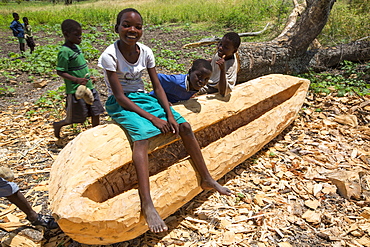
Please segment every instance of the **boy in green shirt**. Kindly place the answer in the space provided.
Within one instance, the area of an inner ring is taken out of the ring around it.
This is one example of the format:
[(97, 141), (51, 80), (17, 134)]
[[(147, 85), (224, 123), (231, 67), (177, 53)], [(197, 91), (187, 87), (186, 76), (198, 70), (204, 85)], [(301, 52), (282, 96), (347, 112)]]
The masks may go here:
[[(104, 109), (100, 101), (99, 93), (95, 89), (89, 76), (89, 69), (86, 61), (79, 46), (78, 46), (81, 42), (82, 29), (80, 24), (74, 20), (68, 19), (63, 21), (61, 26), (65, 41), (58, 54), (57, 68), (57, 74), (63, 78), (66, 85), (66, 92), (67, 96), (66, 109), (67, 115), (65, 119), (61, 121), (53, 123), (55, 137), (60, 138), (60, 130), (63, 126), (75, 123), (84, 123), (87, 117), (92, 117), (92, 127), (99, 125), (100, 120), (99, 115), (104, 113)], [(84, 99), (78, 99), (75, 94), (77, 89), (81, 85), (85, 85), (87, 89), (92, 91), (94, 99), (90, 106)]]

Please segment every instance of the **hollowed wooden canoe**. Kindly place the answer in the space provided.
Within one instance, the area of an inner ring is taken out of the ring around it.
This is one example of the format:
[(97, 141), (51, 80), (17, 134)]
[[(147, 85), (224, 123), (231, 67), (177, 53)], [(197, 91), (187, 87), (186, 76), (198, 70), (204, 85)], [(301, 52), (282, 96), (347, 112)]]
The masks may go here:
[[(110, 244), (133, 239), (149, 229), (140, 213), (140, 202), (135, 171), (131, 158), (132, 154), (131, 146), (124, 131), (116, 124), (107, 124), (98, 126), (81, 133), (60, 152), (51, 169), (49, 194), (52, 212), (62, 230), (73, 239), (81, 243), (90, 244)], [(275, 74), (262, 77), (237, 85), (229, 97), (224, 98), (219, 95), (204, 95), (173, 107), (190, 123), (202, 149), (203, 155), (211, 175), (217, 180), (239, 164), (254, 154), (286, 128), (296, 117), (304, 101), (309, 85), (309, 80), (286, 75)], [(202, 191), (197, 175), (192, 166), (191, 160), (185, 151), (180, 140), (172, 135), (162, 135), (150, 139), (149, 163), (151, 192), (155, 207), (162, 218), (166, 218)]]

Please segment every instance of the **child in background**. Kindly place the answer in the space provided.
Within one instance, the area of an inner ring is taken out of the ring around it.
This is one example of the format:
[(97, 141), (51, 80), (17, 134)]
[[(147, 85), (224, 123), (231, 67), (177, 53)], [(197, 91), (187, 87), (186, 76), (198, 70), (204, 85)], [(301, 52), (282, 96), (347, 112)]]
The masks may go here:
[[(93, 127), (99, 125), (100, 122), (99, 115), (104, 113), (104, 109), (100, 101), (100, 98), (98, 93), (93, 86), (91, 78), (89, 78), (89, 69), (87, 63), (79, 46), (78, 46), (81, 42), (82, 29), (80, 24), (74, 20), (68, 19), (63, 21), (61, 26), (65, 41), (58, 54), (57, 67), (57, 74), (63, 78), (66, 85), (66, 92), (67, 96), (66, 101), (66, 118), (61, 121), (53, 123), (55, 137), (60, 138), (60, 130), (63, 126), (75, 123), (84, 123), (87, 117), (91, 116)], [(85, 85), (92, 92), (94, 99), (91, 105), (85, 102), (83, 98), (77, 99), (75, 95), (77, 88), (81, 85)]]
[(211, 77), (208, 84), (199, 91), (198, 95), (209, 93), (214, 93), (219, 92), (223, 97), (228, 95), (232, 90), (236, 83), (237, 74), (239, 67), (238, 60), (235, 54), (240, 46), (241, 40), (238, 34), (234, 32), (230, 32), (224, 35), (217, 47), (217, 52), (212, 59), (211, 63), (213, 70)]
[[(198, 59), (194, 61), (192, 66), (188, 73), (189, 74), (167, 75), (159, 73), (158, 78), (166, 94), (167, 98), (170, 103), (175, 103), (180, 101), (184, 101), (189, 99), (195, 94), (204, 86), (207, 84), (210, 77), (212, 73), (212, 67), (209, 61), (202, 59)], [(154, 90), (149, 93), (155, 96)]]
[(30, 53), (32, 54), (34, 50), (35, 44), (33, 38), (32, 29), (31, 25), (30, 25), (27, 17), (23, 17), (24, 26), (24, 30), (25, 34), (24, 36), (27, 44), (30, 49)]
[(24, 36), (24, 31), (23, 26), (19, 21), (20, 18), (18, 14), (17, 13), (13, 13), (13, 21), (11, 22), (10, 29), (12, 29), (13, 33), (13, 36), (18, 38), (19, 43), (20, 47), (20, 50), (22, 54), (25, 52), (25, 44), (26, 42)]
[[(171, 108), (156, 73), (154, 55), (150, 48), (138, 42), (143, 32), (143, 23), (141, 15), (136, 9), (130, 8), (123, 10), (118, 14), (114, 31), (119, 34), (119, 39), (107, 48), (100, 57), (98, 64), (104, 71), (104, 75), (109, 95), (106, 104), (106, 109), (109, 115), (119, 124), (126, 129), (133, 143), (132, 157), (138, 179), (138, 187), (141, 203), (141, 210), (151, 231), (156, 233), (168, 230), (168, 228), (155, 209), (150, 193), (148, 162), (148, 139), (163, 133), (171, 133), (180, 135), (187, 151), (190, 155), (201, 178), (201, 188), (206, 189), (215, 189), (225, 195), (230, 195), (231, 191), (221, 185), (211, 177), (203, 158), (199, 145), (190, 126), (183, 117)], [(147, 69), (156, 97), (152, 96), (145, 92), (141, 76), (144, 69)]]
[(58, 228), (58, 225), (52, 217), (50, 216), (39, 214), (34, 211), (24, 196), (20, 191), (18, 185), (12, 181), (14, 178), (14, 174), (9, 168), (5, 167), (0, 167), (0, 197), (6, 197), (10, 202), (14, 204), (27, 215), (26, 219), (34, 226), (42, 226), (48, 229), (53, 229)]

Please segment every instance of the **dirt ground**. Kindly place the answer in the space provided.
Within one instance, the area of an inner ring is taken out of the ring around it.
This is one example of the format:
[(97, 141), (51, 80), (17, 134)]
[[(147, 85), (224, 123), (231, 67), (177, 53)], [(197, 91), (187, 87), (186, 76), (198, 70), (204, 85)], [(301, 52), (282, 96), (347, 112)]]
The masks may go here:
[[(357, 246), (370, 246), (369, 195), (370, 143), (370, 120), (369, 97), (354, 96), (342, 98), (331, 95), (317, 95), (309, 94), (300, 113), (294, 123), (259, 152), (223, 177), (219, 182), (230, 188), (235, 194), (230, 197), (221, 196), (217, 193), (204, 191), (165, 220), (170, 229), (168, 233), (154, 234), (148, 232), (130, 241), (113, 244), (108, 246), (161, 246), (254, 246), (258, 247), (271, 246)], [(50, 80), (45, 88), (37, 89), (27, 80), (28, 75), (20, 74), (14, 81), (6, 82), (0, 77), (0, 85), (7, 83), (16, 89), (14, 95), (0, 97), (1, 111), (0, 140), (0, 164), (11, 167), (17, 176), (15, 180), (32, 205), (43, 213), (49, 213), (47, 184), (50, 169), (61, 149), (56, 145), (51, 123), (58, 120), (49, 113), (41, 111), (32, 118), (27, 118), (26, 112), (34, 108), (34, 103), (44, 92), (58, 88), (62, 82), (59, 78)], [(3, 246), (10, 246), (9, 242), (17, 237), (29, 240), (34, 244), (28, 246), (89, 246), (73, 241), (60, 230), (42, 231), (32, 228), (18, 209), (9, 210), (11, 206), (6, 200), (1, 200), (0, 236)], [(357, 172), (357, 181), (362, 181), (361, 190), (355, 197), (344, 198), (338, 191), (336, 185), (324, 175), (336, 171), (349, 172)], [(184, 43), (183, 39), (192, 35), (182, 30), (166, 33), (160, 30), (155, 30), (145, 34), (143, 41), (150, 46), (155, 46), (153, 40), (180, 40), (170, 46), (161, 48), (180, 49)], [(4, 57), (10, 52), (18, 52), (18, 43), (11, 42), (10, 33), (1, 31), (0, 36), (1, 47), (0, 56)], [(62, 134), (71, 140), (89, 126), (81, 126), (77, 129), (64, 129)], [(12, 222), (10, 214), (21, 219), (21, 224), (14, 228), (6, 227), (2, 223)], [(107, 99), (101, 79), (96, 86), (101, 93), (102, 101)], [(208, 58), (207, 48), (194, 48), (194, 50)], [(189, 58), (180, 57), (178, 62), (190, 65)], [(36, 43), (41, 47), (44, 43), (41, 32)], [(96, 68), (96, 61), (88, 65), (92, 68)], [(102, 123), (107, 122), (107, 116), (102, 116)], [(158, 72), (168, 72), (159, 67)], [(203, 33), (198, 36), (208, 36), (211, 34)], [(32, 231), (26, 233), (24, 229)]]

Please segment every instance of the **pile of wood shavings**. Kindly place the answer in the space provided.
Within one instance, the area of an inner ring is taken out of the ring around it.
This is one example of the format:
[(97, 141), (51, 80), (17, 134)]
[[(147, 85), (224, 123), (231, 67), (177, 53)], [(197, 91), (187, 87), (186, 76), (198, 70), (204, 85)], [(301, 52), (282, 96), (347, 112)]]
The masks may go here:
[[(155, 234), (148, 232), (133, 240), (106, 246), (167, 246), (282, 246), (370, 246), (370, 97), (353, 96), (349, 97), (340, 97), (309, 94), (297, 119), (282, 133), (259, 152), (227, 174), (219, 181), (232, 190), (235, 194), (228, 197), (212, 192), (203, 192), (165, 220), (170, 229), (167, 233)], [(0, 130), (0, 161), (12, 168), (18, 176), (17, 181), (31, 203), (40, 210), (48, 211), (47, 196), (47, 177), (54, 158), (60, 150), (55, 148), (51, 125), (41, 118), (36, 121), (24, 118), (24, 112), (18, 113), (10, 112)], [(13, 233), (13, 239), (27, 240), (28, 246), (91, 246), (78, 243), (72, 240), (58, 229), (44, 234), (44, 238), (34, 237), (15, 230), (20, 225), (30, 225), (24, 219), (24, 214), (2, 199), (1, 204), (0, 227), (5, 231), (1, 234), (3, 246), (12, 246), (9, 241), (9, 236)], [(11, 228), (12, 223), (16, 228)]]

